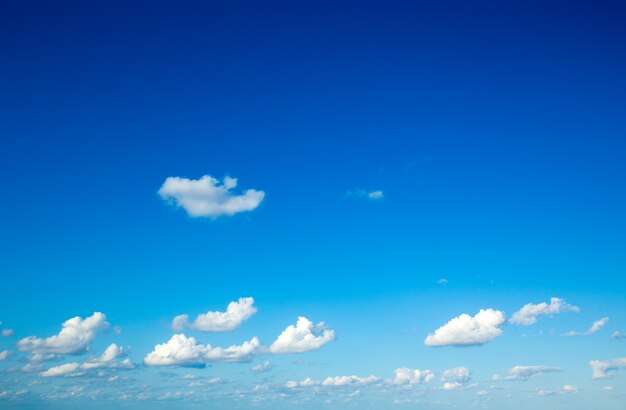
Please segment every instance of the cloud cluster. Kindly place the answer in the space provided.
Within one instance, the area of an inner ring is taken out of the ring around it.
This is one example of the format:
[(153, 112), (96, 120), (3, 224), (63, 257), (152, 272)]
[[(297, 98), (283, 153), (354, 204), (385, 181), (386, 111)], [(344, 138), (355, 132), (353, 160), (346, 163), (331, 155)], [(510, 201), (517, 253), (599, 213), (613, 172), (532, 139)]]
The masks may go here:
[(236, 194), (232, 191), (237, 185), (237, 178), (225, 177), (222, 183), (217, 179), (205, 174), (197, 180), (179, 177), (167, 177), (158, 192), (162, 198), (173, 202), (184, 209), (192, 217), (204, 217), (215, 218), (226, 215), (231, 216), (241, 212), (251, 211), (257, 208), (264, 199), (265, 192), (250, 189), (241, 194)]
[(229, 362), (241, 362), (250, 361), (256, 353), (261, 347), (259, 340), (255, 337), (247, 341), (240, 345), (234, 345), (226, 348), (218, 347), (213, 347), (209, 344), (205, 345), (198, 343), (196, 339), (192, 337), (188, 337), (183, 334), (176, 334), (171, 337), (169, 341), (155, 346), (153, 351), (148, 354), (144, 359), (145, 364), (151, 366), (203, 366), (208, 362), (214, 361)]
[(526, 326), (534, 324), (537, 322), (537, 317), (547, 315), (553, 315), (568, 312), (575, 312), (577, 313), (581, 310), (577, 307), (569, 304), (564, 300), (559, 298), (553, 297), (549, 304), (545, 302), (537, 304), (529, 303), (525, 305), (518, 311), (514, 313), (510, 320), (511, 323), (518, 325), (522, 325)]
[(295, 381), (291, 380), (286, 382), (285, 386), (290, 389), (316, 386), (329, 387), (338, 387), (361, 386), (369, 385), (381, 382), (380, 378), (372, 375), (367, 377), (362, 377), (354, 375), (349, 375), (345, 376), (334, 376), (328, 377), (322, 381), (317, 381), (311, 378), (307, 378), (301, 381)]
[(424, 370), (405, 368), (399, 368), (395, 370), (395, 377), (391, 381), (392, 384), (400, 384), (398, 385), (406, 384), (410, 385), (414, 384), (418, 384), (427, 383), (433, 380), (435, 376), (434, 372), (428, 370)]
[(604, 317), (594, 322), (588, 330), (584, 332), (579, 332), (571, 331), (564, 334), (564, 336), (585, 336), (593, 334), (597, 332), (607, 323), (609, 319), (608, 317)]
[(482, 309), (474, 316), (464, 314), (452, 319), (433, 333), (427, 336), (424, 342), (425, 346), (467, 346), (478, 345), (486, 343), (501, 335), (502, 331), (501, 327), (505, 322), (505, 315), (500, 311), (492, 309)]
[(68, 320), (62, 324), (62, 328), (59, 334), (43, 339), (33, 336), (26, 337), (18, 342), (17, 346), (20, 351), (27, 352), (31, 352), (35, 354), (79, 354), (85, 352), (97, 334), (107, 329), (110, 325), (106, 320), (106, 316), (100, 312), (96, 312), (91, 316), (84, 319), (78, 316)]
[(610, 378), (613, 371), (621, 369), (626, 368), (626, 357), (606, 361), (602, 361), (594, 360), (589, 362), (589, 366), (591, 367), (592, 371), (592, 378), (597, 379)]
[(513, 381), (524, 381), (533, 376), (538, 375), (543, 373), (554, 372), (559, 372), (563, 369), (557, 367), (536, 365), (530, 366), (526, 366), (518, 365), (510, 368), (505, 376), (494, 375), (492, 379), (495, 380), (501, 380), (501, 379)]
[(178, 331), (182, 330), (186, 327), (205, 332), (225, 332), (232, 331), (239, 327), (241, 323), (255, 314), (258, 310), (254, 306), (254, 299), (251, 297), (240, 298), (236, 303), (235, 301), (229, 303), (225, 312), (213, 311), (198, 315), (193, 323), (188, 323), (189, 316), (185, 314), (175, 317), (172, 323), (173, 329)]
[(304, 316), (299, 317), (295, 326), (291, 325), (286, 328), (271, 345), (269, 349), (271, 353), (279, 354), (290, 353), (300, 353), (318, 349), (325, 344), (334, 340), (335, 336), (334, 330), (330, 329), (322, 322), (314, 324)]
[(99, 369), (132, 369), (136, 366), (128, 359), (117, 361), (116, 359), (126, 356), (124, 350), (114, 343), (107, 347), (101, 356), (87, 361), (83, 363), (72, 362), (53, 367), (40, 372), (40, 375), (44, 377), (76, 377), (84, 375), (89, 371)]

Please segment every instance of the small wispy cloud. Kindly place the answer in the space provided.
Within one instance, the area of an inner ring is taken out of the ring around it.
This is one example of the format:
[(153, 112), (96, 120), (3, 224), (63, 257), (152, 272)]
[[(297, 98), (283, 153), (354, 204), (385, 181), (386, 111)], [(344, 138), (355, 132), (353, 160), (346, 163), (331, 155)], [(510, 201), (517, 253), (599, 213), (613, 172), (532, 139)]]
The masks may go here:
[(549, 304), (545, 302), (537, 304), (529, 303), (525, 305), (518, 311), (514, 313), (510, 320), (512, 324), (527, 326), (536, 323), (539, 316), (552, 315), (568, 312), (580, 312), (580, 308), (569, 304), (564, 300), (559, 298), (552, 297)]
[(609, 319), (608, 317), (604, 317), (594, 322), (588, 330), (584, 332), (579, 332), (571, 331), (564, 334), (562, 335), (565, 336), (571, 337), (574, 336), (587, 336), (593, 334), (597, 332), (607, 323)]
[(346, 194), (346, 196), (353, 197), (363, 198), (371, 200), (380, 200), (384, 198), (384, 194), (382, 190), (376, 190), (368, 191), (358, 188), (349, 190)]

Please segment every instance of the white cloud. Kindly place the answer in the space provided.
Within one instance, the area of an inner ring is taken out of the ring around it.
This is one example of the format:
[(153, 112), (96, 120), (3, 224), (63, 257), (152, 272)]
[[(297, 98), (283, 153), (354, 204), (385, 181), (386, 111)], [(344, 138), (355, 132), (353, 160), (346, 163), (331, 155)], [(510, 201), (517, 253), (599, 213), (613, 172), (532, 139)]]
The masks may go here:
[(617, 339), (622, 339), (626, 338), (626, 333), (618, 332), (620, 331), (616, 331), (612, 334), (612, 338)]
[(570, 305), (564, 300), (559, 298), (553, 297), (550, 302), (550, 304), (544, 302), (537, 304), (529, 303), (523, 306), (519, 311), (515, 312), (510, 320), (510, 322), (514, 324), (527, 326), (536, 323), (537, 317), (545, 315), (553, 315), (568, 312), (574, 312), (578, 313), (580, 310), (578, 307)]
[(471, 376), (471, 372), (468, 368), (464, 367), (455, 367), (457, 368), (448, 369), (443, 372), (441, 377), (441, 381), (448, 382), (457, 382), (462, 384), (466, 383), (470, 380)]
[(172, 323), (172, 327), (178, 331), (182, 330), (186, 327), (205, 332), (225, 332), (234, 330), (240, 326), (243, 321), (249, 318), (258, 311), (254, 305), (254, 299), (251, 297), (240, 298), (236, 303), (235, 301), (229, 303), (225, 312), (213, 311), (198, 315), (193, 323), (188, 322), (189, 316), (185, 314), (177, 316)]
[(424, 370), (405, 368), (399, 368), (395, 370), (395, 377), (391, 381), (391, 383), (396, 384), (416, 384), (427, 383), (433, 380), (435, 376), (433, 372), (429, 370)]
[(66, 363), (46, 370), (40, 373), (41, 376), (46, 377), (72, 376), (80, 375), (84, 373), (77, 372), (80, 368), (80, 363)]
[(2, 332), (2, 336), (6, 337), (10, 337), (14, 335), (14, 330), (12, 329), (3, 329)]
[(508, 374), (503, 377), (497, 375), (492, 378), (495, 380), (499, 380), (501, 379), (515, 381), (522, 380), (526, 380), (531, 377), (539, 374), (551, 372), (559, 372), (562, 370), (558, 367), (546, 366), (540, 366), (536, 365), (532, 366), (522, 366), (518, 365), (513, 367), (508, 370)]
[(446, 382), (442, 385), (442, 389), (445, 390), (456, 390), (464, 386), (463, 385), (463, 384), (459, 382)]
[(259, 340), (255, 337), (241, 345), (236, 345), (225, 348), (199, 344), (196, 339), (192, 337), (188, 337), (183, 334), (174, 334), (169, 341), (163, 344), (156, 345), (153, 351), (148, 354), (144, 359), (144, 364), (152, 366), (199, 366), (211, 361), (234, 362), (242, 362), (251, 360), (253, 357), (261, 348)]
[(368, 193), (368, 198), (371, 199), (382, 199), (384, 195), (383, 192), (384, 191), (377, 190), (376, 191), (372, 191)]
[(581, 333), (579, 332), (571, 331), (564, 334), (564, 336), (585, 336), (593, 334), (600, 330), (608, 321), (609, 319), (608, 317), (604, 317), (594, 322), (590, 328), (586, 331)]
[(2, 350), (4, 351), (0, 351), (0, 361), (4, 361), (5, 360), (9, 357), (10, 353), (8, 350)]
[(270, 361), (268, 360), (263, 361), (265, 362), (256, 365), (251, 368), (252, 372), (257, 374), (260, 373), (266, 372), (272, 369), (272, 365)]
[(354, 375), (347, 376), (341, 376), (327, 377), (322, 383), (323, 386), (361, 386), (368, 385), (379, 382), (381, 379), (378, 377), (371, 375), (367, 377), (361, 377)]
[(318, 349), (325, 344), (334, 340), (335, 337), (334, 330), (327, 328), (323, 321), (315, 325), (305, 317), (302, 316), (298, 318), (296, 325), (290, 325), (282, 332), (270, 347), (270, 352), (275, 354), (290, 353), (299, 353)]
[(438, 280), (437, 279), (437, 283), (443, 285), (445, 285), (449, 283), (448, 279), (442, 278)]
[(265, 192), (252, 189), (247, 190), (242, 194), (236, 194), (231, 190), (237, 186), (237, 178), (225, 177), (223, 183), (207, 174), (196, 180), (178, 177), (167, 177), (158, 192), (163, 199), (172, 201), (177, 205), (185, 209), (191, 217), (206, 217), (215, 218), (226, 215), (231, 216), (240, 212), (251, 211), (257, 208), (264, 198)]
[(307, 378), (301, 381), (287, 381), (285, 385), (289, 389), (316, 386), (331, 387), (365, 386), (381, 382), (380, 378), (372, 375), (367, 377), (362, 377), (354, 375), (349, 375), (345, 376), (334, 376), (328, 377), (322, 381), (316, 381), (311, 378)]
[(621, 369), (626, 368), (626, 357), (607, 361), (602, 361), (594, 360), (589, 362), (589, 364), (592, 369), (592, 378), (597, 379), (606, 378), (610, 378), (613, 371)]
[(575, 386), (571, 385), (565, 385), (561, 388), (561, 392), (564, 394), (566, 394), (577, 393), (579, 390), (579, 388)]
[(70, 319), (63, 323), (62, 328), (59, 334), (43, 339), (38, 338), (34, 336), (30, 336), (20, 340), (17, 344), (18, 349), (22, 351), (45, 354), (51, 353), (56, 354), (78, 354), (87, 350), (89, 345), (100, 331), (101, 332), (108, 328), (109, 324), (106, 320), (106, 315), (96, 311), (93, 315), (84, 319), (78, 316)]
[(478, 345), (486, 343), (501, 335), (502, 333), (501, 327), (505, 322), (504, 314), (500, 311), (491, 309), (481, 309), (474, 317), (464, 314), (452, 319), (446, 324), (439, 328), (434, 333), (427, 336), (424, 342), (425, 346), (465, 346)]

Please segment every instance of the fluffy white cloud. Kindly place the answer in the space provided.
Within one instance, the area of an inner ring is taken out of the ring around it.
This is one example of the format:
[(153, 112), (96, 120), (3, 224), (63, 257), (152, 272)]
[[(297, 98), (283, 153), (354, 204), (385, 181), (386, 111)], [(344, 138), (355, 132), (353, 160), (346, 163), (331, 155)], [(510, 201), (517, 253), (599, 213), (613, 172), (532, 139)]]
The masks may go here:
[(505, 315), (500, 311), (492, 309), (481, 309), (474, 317), (464, 314), (452, 319), (446, 324), (439, 328), (434, 333), (427, 336), (424, 342), (425, 346), (467, 346), (484, 344), (494, 339), (502, 334), (501, 326), (505, 323)]
[(2, 336), (6, 337), (10, 337), (14, 335), (14, 330), (12, 329), (3, 329), (1, 333), (2, 333)]
[(406, 368), (399, 368), (395, 370), (395, 377), (391, 381), (391, 383), (396, 384), (416, 384), (427, 383), (433, 380), (435, 376), (433, 372), (429, 370), (422, 370)]
[(335, 337), (334, 330), (327, 328), (323, 321), (315, 325), (305, 317), (302, 316), (298, 318), (296, 325), (290, 325), (282, 332), (270, 347), (270, 352), (275, 354), (290, 353), (299, 353), (318, 349), (325, 344), (334, 340)]
[(592, 378), (596, 379), (607, 378), (611, 377), (610, 372), (621, 369), (626, 368), (626, 357), (622, 358), (607, 361), (601, 361), (595, 360), (588, 362), (592, 370)]
[(251, 368), (253, 369), (251, 369), (253, 373), (261, 373), (266, 372), (272, 369), (272, 365), (270, 361), (266, 360), (264, 362), (256, 365)]
[(571, 331), (564, 334), (564, 336), (585, 336), (593, 334), (600, 330), (608, 321), (609, 319), (608, 317), (604, 317), (594, 322), (588, 330), (584, 332), (579, 332)]
[(88, 374), (88, 371), (98, 369), (131, 369), (136, 366), (128, 359), (120, 361), (115, 360), (125, 355), (123, 349), (114, 343), (107, 347), (102, 355), (98, 358), (92, 359), (81, 364), (75, 362), (63, 364), (40, 372), (40, 375), (44, 377), (76, 377)]
[(158, 192), (163, 199), (172, 201), (177, 205), (185, 209), (191, 217), (205, 217), (216, 218), (224, 215), (231, 216), (240, 212), (251, 211), (258, 207), (264, 198), (265, 192), (250, 189), (241, 194), (236, 194), (231, 190), (237, 186), (237, 178), (225, 177), (223, 183), (207, 174), (196, 180), (178, 177), (167, 177)]
[(144, 364), (152, 366), (198, 366), (210, 361), (235, 362), (242, 362), (251, 360), (261, 347), (259, 340), (255, 337), (241, 345), (236, 345), (225, 348), (199, 344), (196, 339), (192, 337), (188, 337), (183, 334), (174, 334), (169, 341), (163, 344), (156, 345), (153, 351), (148, 354), (144, 359)]
[(559, 298), (553, 297), (549, 304), (544, 302), (537, 304), (529, 303), (525, 305), (518, 311), (514, 313), (510, 320), (510, 322), (514, 324), (528, 326), (537, 322), (537, 317), (547, 315), (553, 315), (568, 312), (575, 312), (577, 313), (581, 310), (577, 307), (569, 304), (564, 300)]
[(561, 392), (564, 394), (566, 394), (577, 393), (579, 390), (579, 388), (575, 386), (571, 385), (565, 385), (561, 388)]
[(546, 366), (521, 366), (517, 365), (508, 370), (507, 374), (503, 377), (496, 375), (492, 378), (495, 380), (499, 380), (501, 379), (514, 381), (521, 380), (526, 380), (531, 377), (539, 374), (551, 372), (559, 372), (562, 370), (558, 367)]
[(463, 388), (463, 384), (459, 382), (446, 382), (442, 385), (441, 389), (444, 390), (456, 390), (461, 388), (462, 386)]
[(457, 382), (462, 384), (466, 383), (470, 380), (471, 376), (471, 372), (468, 368), (464, 367), (457, 367), (450, 369), (444, 370), (441, 376), (441, 381), (448, 382)]
[(82, 375), (84, 372), (77, 372), (80, 368), (80, 363), (66, 363), (46, 370), (40, 373), (41, 376), (46, 377), (74, 376)]
[(235, 330), (245, 320), (249, 318), (258, 311), (254, 305), (254, 299), (251, 297), (240, 298), (236, 303), (235, 301), (229, 303), (225, 312), (213, 311), (198, 315), (193, 323), (188, 323), (189, 316), (185, 314), (175, 317), (172, 323), (172, 327), (176, 330), (180, 331), (187, 327), (197, 330), (207, 332), (225, 332)]
[(0, 361), (4, 361), (5, 360), (9, 357), (10, 353), (8, 350), (2, 350), (4, 351), (0, 351)]
[(96, 311), (93, 315), (84, 319), (78, 316), (70, 319), (63, 323), (62, 328), (59, 334), (43, 339), (32, 336), (26, 337), (18, 342), (17, 346), (20, 351), (31, 352), (38, 354), (78, 354), (86, 351), (89, 345), (100, 331), (101, 332), (108, 328), (109, 324), (106, 320), (106, 315)]

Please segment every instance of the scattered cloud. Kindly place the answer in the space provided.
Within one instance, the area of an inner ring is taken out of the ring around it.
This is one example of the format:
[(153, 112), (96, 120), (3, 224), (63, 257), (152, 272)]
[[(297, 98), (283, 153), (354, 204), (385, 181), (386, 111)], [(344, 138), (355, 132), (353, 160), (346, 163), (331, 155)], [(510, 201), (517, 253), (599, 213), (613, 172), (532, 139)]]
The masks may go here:
[(616, 331), (612, 334), (612, 338), (617, 339), (625, 339), (626, 337), (626, 333), (618, 332), (620, 331)]
[(302, 316), (298, 318), (296, 325), (290, 325), (280, 334), (270, 347), (270, 352), (275, 354), (292, 353), (300, 353), (318, 349), (325, 344), (334, 340), (335, 336), (334, 330), (330, 329), (322, 322), (315, 324), (305, 317)]
[(581, 333), (573, 331), (568, 332), (562, 335), (565, 336), (585, 336), (593, 334), (597, 332), (607, 323), (609, 319), (608, 317), (604, 317), (594, 322), (590, 328), (586, 331)]
[(251, 211), (257, 208), (265, 197), (265, 192), (250, 189), (241, 194), (236, 194), (232, 191), (237, 185), (237, 178), (225, 177), (222, 182), (208, 175), (195, 180), (181, 177), (167, 177), (158, 192), (164, 200), (171, 201), (183, 209), (192, 217), (204, 217), (215, 218), (226, 215), (231, 216), (241, 212)]
[(601, 361), (595, 360), (588, 362), (592, 370), (592, 378), (595, 379), (610, 378), (613, 371), (622, 369), (626, 367), (626, 357), (607, 361)]
[(391, 383), (396, 384), (418, 384), (427, 383), (433, 380), (435, 376), (434, 372), (428, 370), (424, 370), (405, 368), (399, 368), (395, 370), (395, 377), (391, 381)]
[(536, 323), (537, 317), (547, 315), (554, 315), (567, 312), (575, 312), (577, 313), (581, 310), (577, 307), (569, 304), (564, 300), (559, 298), (553, 297), (549, 304), (544, 302), (537, 304), (529, 303), (525, 305), (518, 311), (514, 313), (510, 320), (510, 322), (514, 324), (527, 326)]
[(575, 386), (571, 385), (568, 384), (563, 386), (560, 391), (564, 394), (568, 394), (577, 393), (579, 390), (579, 388)]
[(437, 283), (443, 285), (447, 284), (450, 282), (447, 279), (443, 278), (442, 278), (438, 280)]
[(6, 350), (2, 350), (4, 351), (0, 351), (0, 361), (3, 361), (7, 359), (10, 355), (10, 351)]
[(454, 318), (431, 334), (427, 336), (424, 342), (425, 346), (431, 346), (435, 347), (444, 346), (465, 346), (480, 345), (490, 341), (502, 334), (501, 326), (505, 323), (505, 315), (500, 311), (492, 309), (482, 309), (474, 316), (463, 314)]
[(54, 367), (50, 368), (44, 371), (40, 372), (40, 375), (44, 377), (77, 376), (84, 374), (84, 372), (79, 372), (80, 367), (80, 363), (67, 363)]
[(524, 381), (533, 376), (538, 375), (543, 373), (554, 372), (559, 372), (563, 369), (557, 367), (547, 366), (522, 366), (518, 365), (510, 368), (505, 376), (494, 375), (492, 379), (497, 380)]
[(241, 345), (235, 345), (225, 348), (199, 344), (196, 339), (192, 337), (188, 337), (183, 334), (174, 334), (169, 341), (163, 344), (156, 345), (153, 351), (148, 354), (144, 359), (145, 364), (151, 366), (203, 366), (208, 362), (212, 361), (231, 362), (243, 362), (250, 361), (256, 353), (260, 350), (261, 346), (259, 340), (255, 337)]
[(81, 364), (76, 362), (62, 364), (40, 372), (40, 375), (44, 377), (76, 377), (86, 375), (90, 370), (103, 369), (132, 369), (136, 366), (129, 359), (125, 359), (121, 361), (116, 361), (116, 359), (123, 357), (125, 354), (122, 348), (114, 343), (107, 347), (100, 357), (91, 359)]
[(256, 374), (266, 372), (271, 370), (272, 369), (272, 365), (270, 361), (268, 360), (263, 361), (265, 362), (256, 365), (252, 367), (251, 371)]
[(457, 382), (462, 384), (466, 383), (470, 380), (471, 376), (471, 372), (468, 368), (464, 367), (457, 367), (450, 369), (444, 370), (441, 376), (441, 381), (448, 382)]
[(380, 190), (376, 190), (368, 191), (361, 189), (357, 188), (348, 191), (346, 195), (353, 197), (364, 198), (372, 200), (380, 200), (384, 198), (384, 193)]
[(311, 378), (307, 378), (301, 381), (287, 381), (285, 386), (290, 389), (316, 386), (331, 387), (365, 386), (381, 382), (380, 378), (372, 375), (367, 377), (361, 377), (354, 375), (347, 376), (336, 376), (328, 377), (322, 381), (316, 381)]
[(15, 333), (13, 329), (3, 329), (1, 333), (3, 337), (10, 337), (14, 335)]
[(209, 311), (203, 314), (199, 314), (193, 323), (188, 322), (189, 316), (185, 314), (175, 317), (172, 323), (172, 329), (180, 331), (187, 327), (196, 330), (206, 332), (225, 332), (232, 331), (239, 327), (241, 323), (249, 318), (258, 311), (254, 305), (254, 299), (251, 297), (240, 298), (236, 303), (235, 301), (229, 303), (225, 312), (215, 311)]
[(62, 328), (59, 334), (43, 339), (33, 336), (26, 337), (18, 342), (17, 346), (20, 351), (31, 352), (37, 354), (80, 354), (87, 350), (90, 344), (97, 334), (107, 329), (109, 324), (106, 320), (106, 316), (100, 312), (96, 312), (91, 316), (84, 319), (77, 316), (68, 320), (62, 324)]

